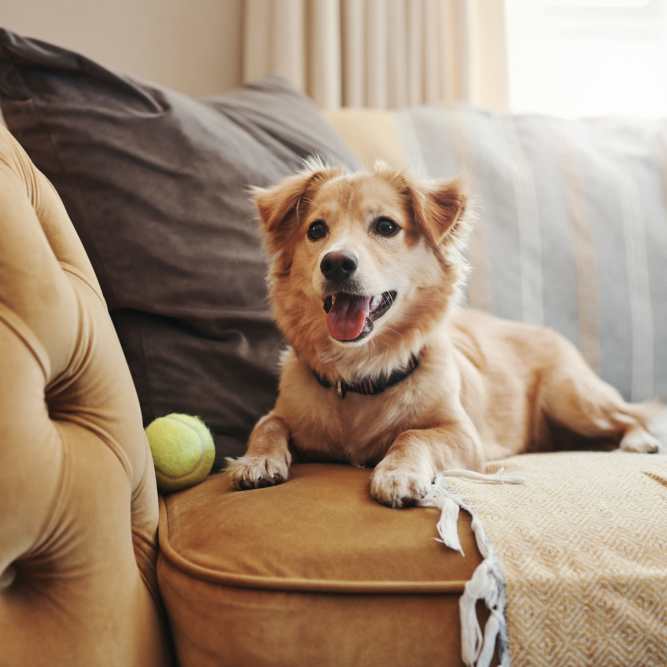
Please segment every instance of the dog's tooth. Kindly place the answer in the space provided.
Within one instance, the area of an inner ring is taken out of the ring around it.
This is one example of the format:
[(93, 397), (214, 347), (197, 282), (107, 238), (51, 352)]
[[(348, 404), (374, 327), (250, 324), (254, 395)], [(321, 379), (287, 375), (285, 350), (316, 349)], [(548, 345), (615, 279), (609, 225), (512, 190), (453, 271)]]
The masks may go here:
[(380, 304), (382, 299), (381, 295), (375, 295), (371, 300), (370, 304), (370, 308), (371, 310), (375, 310)]

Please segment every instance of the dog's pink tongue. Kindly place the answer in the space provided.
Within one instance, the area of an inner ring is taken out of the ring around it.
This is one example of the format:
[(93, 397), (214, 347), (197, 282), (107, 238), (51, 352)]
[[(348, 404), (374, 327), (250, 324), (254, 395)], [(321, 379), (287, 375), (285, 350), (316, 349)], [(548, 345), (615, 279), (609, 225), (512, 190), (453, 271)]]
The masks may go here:
[(343, 341), (353, 340), (360, 336), (364, 328), (365, 322), (369, 312), (370, 301), (370, 297), (364, 297), (351, 295), (343, 293), (337, 294), (333, 305), (327, 316), (327, 325), (331, 336), (338, 340)]

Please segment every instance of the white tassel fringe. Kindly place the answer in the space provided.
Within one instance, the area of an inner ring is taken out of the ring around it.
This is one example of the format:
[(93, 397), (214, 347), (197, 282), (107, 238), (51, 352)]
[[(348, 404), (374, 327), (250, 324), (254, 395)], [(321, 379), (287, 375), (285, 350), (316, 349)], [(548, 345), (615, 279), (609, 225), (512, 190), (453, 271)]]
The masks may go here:
[[(463, 555), (463, 551), (458, 534), (457, 526), (460, 508), (468, 512), (472, 518), (471, 526), (478, 548), (483, 559), (467, 583), (459, 602), (461, 630), (462, 659), (465, 665), (472, 667), (489, 667), (498, 642), (501, 667), (510, 667), (505, 615), (505, 582), (499, 562), (480, 522), (462, 498), (450, 490), (445, 481), (447, 477), (465, 479), (482, 483), (501, 484), (521, 484), (525, 482), (523, 478), (504, 475), (503, 469), (493, 474), (484, 474), (459, 469), (447, 471), (435, 480), (432, 493), (422, 502), (421, 506), (438, 507), (442, 512), (436, 527), (439, 536), (437, 540)], [(490, 613), (482, 632), (476, 610), (478, 600), (483, 600)]]

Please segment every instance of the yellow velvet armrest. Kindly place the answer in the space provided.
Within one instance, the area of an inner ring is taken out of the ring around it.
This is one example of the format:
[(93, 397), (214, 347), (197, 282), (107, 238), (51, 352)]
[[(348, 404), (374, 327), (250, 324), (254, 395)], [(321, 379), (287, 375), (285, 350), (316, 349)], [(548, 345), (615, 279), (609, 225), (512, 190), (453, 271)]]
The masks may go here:
[(107, 665), (146, 667), (170, 664), (154, 573), (158, 511), (153, 465), (144, 435), (136, 393), (95, 275), (58, 194), (5, 128), (0, 128), (0, 417), (0, 665), (65, 665), (69, 667)]

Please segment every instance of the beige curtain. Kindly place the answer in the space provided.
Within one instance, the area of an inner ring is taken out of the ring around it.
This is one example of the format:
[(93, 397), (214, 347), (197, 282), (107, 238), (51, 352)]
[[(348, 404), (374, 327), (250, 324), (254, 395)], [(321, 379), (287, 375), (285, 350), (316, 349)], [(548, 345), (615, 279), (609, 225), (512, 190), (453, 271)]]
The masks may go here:
[(243, 0), (242, 69), (244, 81), (251, 81), (273, 72), (285, 76), (310, 95), (325, 109), (348, 107), (394, 108), (410, 105), (460, 101), (495, 109), (505, 109), (507, 99), (504, 0)]

